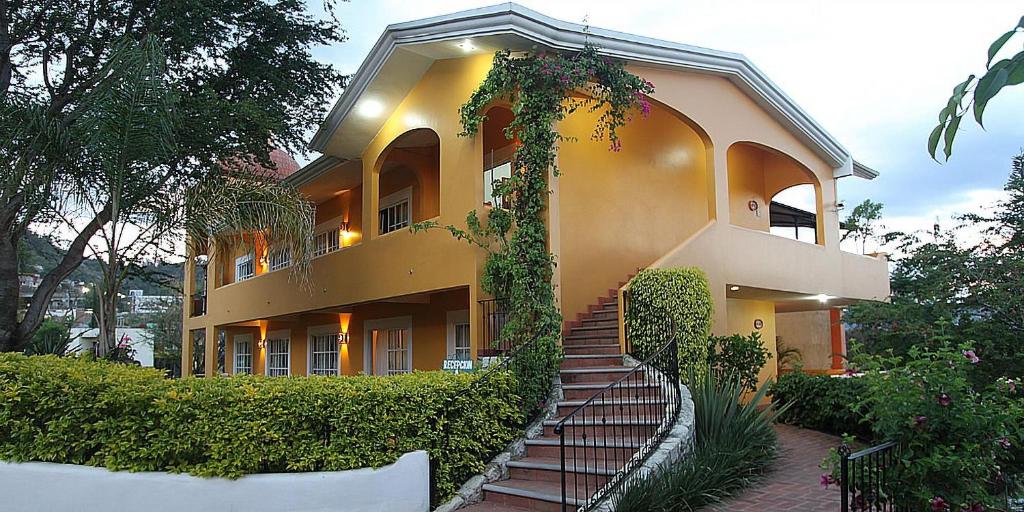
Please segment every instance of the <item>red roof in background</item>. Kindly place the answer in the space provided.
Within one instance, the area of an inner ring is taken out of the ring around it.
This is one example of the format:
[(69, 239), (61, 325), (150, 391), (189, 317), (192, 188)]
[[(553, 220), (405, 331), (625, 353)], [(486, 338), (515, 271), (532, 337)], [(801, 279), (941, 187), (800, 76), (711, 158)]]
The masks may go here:
[(265, 172), (267, 176), (283, 179), (289, 176), (299, 169), (299, 165), (295, 159), (290, 155), (279, 149), (274, 148), (269, 155), (271, 160), (275, 165), (277, 169), (269, 169), (259, 166), (261, 170)]
[(272, 169), (259, 164), (253, 157), (231, 159), (226, 161), (222, 164), (222, 168), (230, 173), (235, 170), (255, 173), (260, 175), (279, 180), (283, 180), (298, 170), (300, 166), (292, 156), (281, 150), (276, 148), (270, 151), (269, 157), (276, 167)]

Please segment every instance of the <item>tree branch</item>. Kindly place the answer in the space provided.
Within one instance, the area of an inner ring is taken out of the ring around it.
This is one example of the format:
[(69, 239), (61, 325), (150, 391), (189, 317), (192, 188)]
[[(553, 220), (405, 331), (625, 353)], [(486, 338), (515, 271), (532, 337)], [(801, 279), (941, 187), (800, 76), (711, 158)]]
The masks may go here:
[[(89, 241), (96, 232), (111, 219), (112, 207), (108, 205), (85, 226), (80, 231), (57, 266), (45, 276), (32, 296), (24, 317), (18, 325), (16, 338), (20, 344), (24, 344), (38, 328), (44, 318), (47, 306), (60, 284), (80, 265), (84, 258), (84, 251)], [(15, 347), (16, 351), (23, 347)]]

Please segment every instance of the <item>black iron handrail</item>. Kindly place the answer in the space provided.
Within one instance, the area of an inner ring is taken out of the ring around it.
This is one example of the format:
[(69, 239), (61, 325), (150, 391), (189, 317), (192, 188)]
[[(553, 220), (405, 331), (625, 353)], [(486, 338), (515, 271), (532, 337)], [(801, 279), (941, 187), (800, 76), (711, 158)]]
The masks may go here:
[[(436, 419), (435, 428), (443, 433), (435, 450), (430, 457), (430, 496), (432, 509), (439, 505), (442, 498), (439, 492), (437, 478), (440, 461), (438, 455), (448, 449), (451, 441), (448, 412), (454, 409), (453, 405), (461, 399), (467, 399), (480, 390), (494, 375), (504, 372), (511, 372), (516, 378), (515, 394), (505, 398), (517, 400), (516, 406), (521, 412), (527, 424), (542, 410), (560, 361), (551, 354), (543, 354), (548, 350), (558, 350), (553, 340), (535, 337), (518, 345), (506, 344), (512, 348), (505, 352), (499, 361), (490, 365), (484, 369), (482, 375), (465, 388), (445, 401)], [(456, 481), (465, 481), (472, 473), (465, 467), (465, 474), (457, 477)], [(538, 360), (548, 362), (551, 367), (537, 367)], [(495, 454), (489, 454), (484, 460)]]
[(890, 441), (855, 452), (845, 443), (839, 448), (840, 468), (841, 512), (860, 511), (882, 511), (887, 512), (908, 511), (912, 508), (900, 502), (894, 495), (895, 482), (892, 473), (899, 461), (900, 447), (896, 442)]
[(502, 354), (512, 349), (512, 342), (509, 337), (503, 336), (503, 332), (509, 321), (509, 312), (507, 306), (507, 301), (497, 298), (478, 300), (482, 319), (481, 341), (479, 354), (483, 356), (490, 356)]
[(624, 482), (629, 475), (642, 464), (669, 432), (677, 419), (681, 408), (681, 395), (679, 385), (678, 342), (674, 334), (670, 340), (622, 377), (608, 385), (561, 419), (554, 427), (554, 433), (559, 436), (560, 458), (561, 499), (563, 512), (570, 506), (580, 511), (587, 510), (599, 503)]

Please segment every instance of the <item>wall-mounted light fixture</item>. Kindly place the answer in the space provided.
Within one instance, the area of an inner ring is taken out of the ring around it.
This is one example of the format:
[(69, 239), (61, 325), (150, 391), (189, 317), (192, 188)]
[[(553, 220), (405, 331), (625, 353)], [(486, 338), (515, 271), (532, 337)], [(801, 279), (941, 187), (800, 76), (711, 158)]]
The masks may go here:
[(736, 285), (732, 285), (730, 288), (731, 291), (736, 291), (740, 290), (740, 286)]
[(339, 345), (346, 345), (348, 344), (350, 340), (350, 336), (348, 332), (339, 332), (338, 335), (338, 341)]
[(348, 221), (341, 221), (339, 227), (340, 231), (342, 235), (342, 236), (346, 236), (349, 232), (350, 224)]
[(267, 343), (267, 339), (266, 338), (262, 338), (257, 341), (257, 344), (260, 349), (264, 349), (265, 348)]

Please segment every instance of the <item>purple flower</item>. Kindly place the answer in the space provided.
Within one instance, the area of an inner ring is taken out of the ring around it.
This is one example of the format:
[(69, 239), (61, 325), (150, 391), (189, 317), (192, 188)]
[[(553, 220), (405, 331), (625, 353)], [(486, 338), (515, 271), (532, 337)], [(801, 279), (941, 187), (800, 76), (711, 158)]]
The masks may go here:
[(963, 354), (972, 364), (976, 364), (980, 362), (980, 358), (977, 356), (973, 350), (963, 350)]
[(931, 510), (934, 512), (943, 512), (948, 510), (949, 506), (941, 496), (937, 496), (930, 499)]
[(1007, 382), (1008, 389), (1010, 393), (1014, 393), (1016, 390), (1016, 382), (1012, 379), (1007, 379), (1006, 384)]
[(824, 488), (828, 489), (831, 484), (837, 484), (838, 482), (831, 474), (825, 473), (820, 476), (820, 485)]
[(997, 441), (999, 445), (999, 446), (1003, 448), (1005, 450), (1009, 450), (1011, 447), (1011, 443), (1008, 438), (1004, 437), (1002, 437)]
[(969, 507), (964, 507), (960, 510), (967, 512), (984, 512), (985, 509), (984, 506), (979, 503), (974, 503), (968, 508)]
[(915, 427), (920, 428), (924, 428), (926, 425), (927, 421), (927, 417), (922, 415), (919, 415), (914, 417), (914, 419)]
[(938, 402), (941, 406), (946, 407), (948, 407), (951, 403), (951, 398), (948, 394), (944, 393), (941, 393), (938, 398)]

